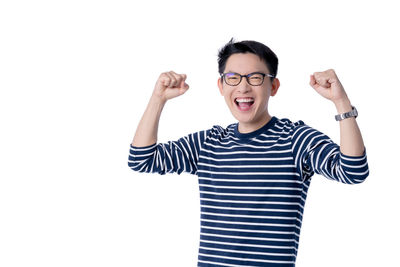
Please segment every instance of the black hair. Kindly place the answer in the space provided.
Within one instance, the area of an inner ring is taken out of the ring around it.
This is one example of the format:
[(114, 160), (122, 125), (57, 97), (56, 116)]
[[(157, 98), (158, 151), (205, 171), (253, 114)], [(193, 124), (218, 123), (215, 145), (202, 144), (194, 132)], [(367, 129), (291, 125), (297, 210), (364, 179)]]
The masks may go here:
[(233, 37), (231, 40), (220, 49), (218, 53), (218, 70), (221, 76), (225, 69), (227, 60), (232, 54), (239, 53), (252, 53), (257, 55), (266, 65), (271, 74), (275, 77), (271, 77), (271, 81), (276, 77), (278, 69), (278, 59), (276, 55), (270, 48), (263, 44), (259, 42), (255, 41), (247, 40), (239, 42), (235, 42)]

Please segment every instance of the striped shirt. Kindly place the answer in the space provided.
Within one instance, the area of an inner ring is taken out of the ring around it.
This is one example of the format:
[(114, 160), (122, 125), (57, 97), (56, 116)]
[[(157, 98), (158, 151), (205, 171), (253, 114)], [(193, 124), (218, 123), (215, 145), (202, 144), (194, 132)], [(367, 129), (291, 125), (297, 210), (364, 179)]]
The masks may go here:
[(340, 147), (326, 135), (300, 121), (292, 122), (287, 118), (279, 119), (275, 116), (261, 128), (250, 133), (239, 133), (237, 122), (226, 127), (214, 126), (210, 129), (193, 133), (174, 141), (142, 147), (131, 146), (127, 165), (134, 171), (164, 174), (185, 172), (197, 175), (200, 193), (201, 218), (200, 240), (197, 266), (210, 266), (214, 267), (233, 266), (295, 266), (304, 207), (311, 178), (316, 173), (332, 180), (347, 184), (355, 184), (363, 182), (369, 174), (366, 152), (361, 156), (348, 156), (340, 153)]

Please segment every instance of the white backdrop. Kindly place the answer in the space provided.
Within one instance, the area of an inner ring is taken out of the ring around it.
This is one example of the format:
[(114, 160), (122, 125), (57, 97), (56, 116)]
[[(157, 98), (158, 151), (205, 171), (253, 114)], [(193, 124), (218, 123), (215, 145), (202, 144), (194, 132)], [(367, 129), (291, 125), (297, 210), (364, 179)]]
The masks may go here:
[(0, 119), (0, 266), (178, 266), (196, 266), (200, 226), (200, 213), (197, 177), (185, 174), (161, 176), (135, 173), (127, 167), (129, 146), (159, 74), (171, 70), (186, 74), (190, 89), (186, 94), (167, 103), (162, 114), (158, 136), (160, 142), (177, 139), (189, 133), (209, 128), (216, 124), (224, 126), (235, 122), (217, 88), (217, 52), (232, 36), (239, 40), (255, 40), (265, 43), (277, 54), (280, 61), (278, 73), (281, 85), (277, 95), (270, 100), (270, 114), (295, 121), (300, 119), (339, 142), (339, 124), (333, 119), (336, 112), (334, 105), (316, 93), (308, 84), (310, 73), (334, 68), (352, 103), (359, 111), (358, 121), (365, 143), (371, 174), (363, 184), (352, 186), (336, 183), (316, 174), (313, 178), (306, 205), (297, 261), (297, 267), (327, 266), (394, 266), (398, 264), (399, 238), (399, 174), (396, 167), (399, 148), (397, 129), (399, 109), (399, 50), (398, 27), (400, 23), (394, 1), (218, 1), (43, 1), (1, 1), (0, 6)]

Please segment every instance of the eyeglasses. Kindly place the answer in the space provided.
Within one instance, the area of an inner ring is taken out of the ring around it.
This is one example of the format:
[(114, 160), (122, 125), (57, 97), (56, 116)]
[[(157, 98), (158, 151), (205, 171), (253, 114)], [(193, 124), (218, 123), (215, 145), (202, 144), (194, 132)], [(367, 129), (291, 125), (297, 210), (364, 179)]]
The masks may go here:
[(274, 77), (274, 75), (262, 73), (260, 72), (254, 72), (246, 75), (242, 75), (237, 73), (229, 72), (230, 73), (225, 73), (221, 74), (222, 79), (230, 86), (234, 86), (238, 85), (242, 81), (242, 77), (246, 77), (247, 83), (253, 86), (259, 86), (263, 84), (265, 76), (272, 77)]

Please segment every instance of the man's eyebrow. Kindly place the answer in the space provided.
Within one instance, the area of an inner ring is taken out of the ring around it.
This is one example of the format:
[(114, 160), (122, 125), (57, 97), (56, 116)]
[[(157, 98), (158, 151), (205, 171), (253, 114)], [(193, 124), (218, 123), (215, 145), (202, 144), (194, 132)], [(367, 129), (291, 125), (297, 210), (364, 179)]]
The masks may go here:
[[(262, 71), (254, 71), (249, 73), (246, 75), (250, 74), (257, 73), (265, 73)], [(240, 73), (233, 71), (229, 70), (225, 73), (238, 73), (238, 74)]]

